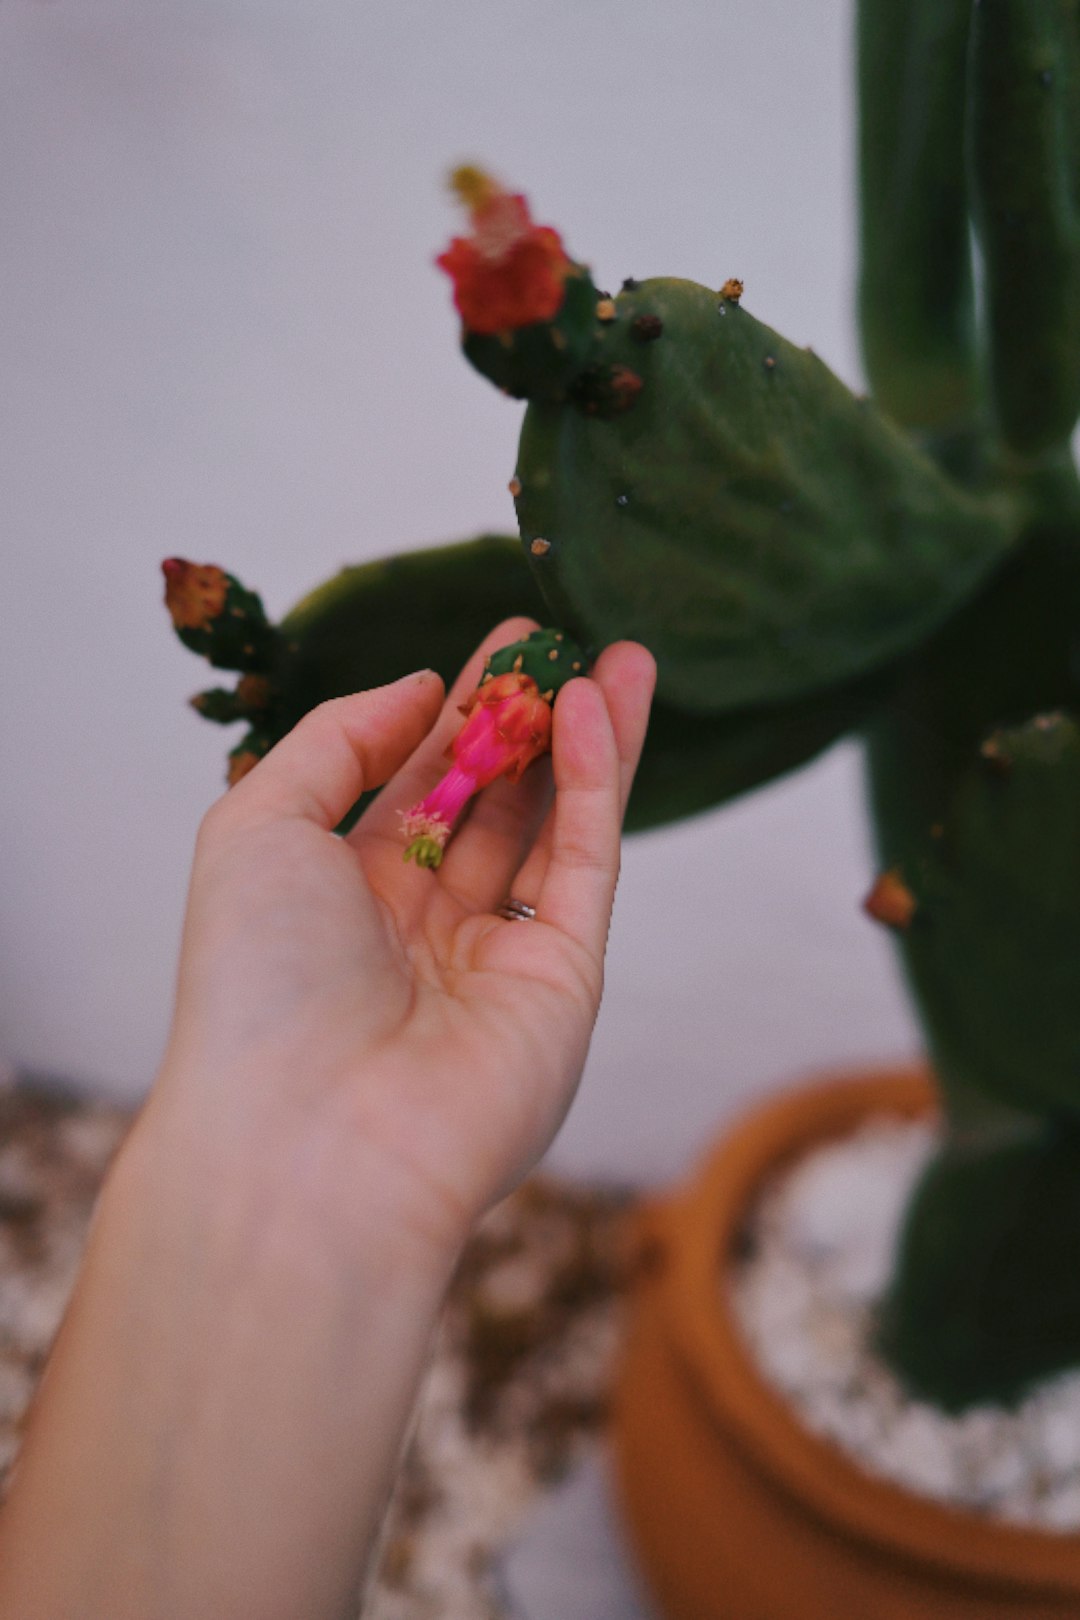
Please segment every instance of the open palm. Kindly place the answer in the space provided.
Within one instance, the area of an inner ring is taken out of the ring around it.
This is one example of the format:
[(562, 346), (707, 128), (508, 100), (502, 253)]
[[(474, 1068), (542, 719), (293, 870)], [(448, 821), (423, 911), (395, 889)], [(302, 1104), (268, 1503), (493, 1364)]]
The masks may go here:
[[(286, 1130), (317, 1155), (324, 1188), (401, 1207), (402, 1195), (419, 1222), (460, 1228), (513, 1184), (543, 1152), (567, 1109), (580, 1074), (600, 996), (603, 956), (617, 874), (622, 814), (644, 735), (654, 674), (651, 656), (631, 643), (608, 648), (589, 679), (570, 682), (555, 706), (552, 762), (540, 761), (516, 787), (501, 781), (484, 791), (436, 873), (404, 863), (399, 815), (429, 791), (445, 768), (444, 751), (460, 723), (458, 706), (475, 686), (486, 654), (532, 627), (515, 619), (497, 628), (470, 661), (444, 703), (440, 680), (430, 673), (325, 705), (305, 718), (205, 819), (193, 874), (173, 1038), (159, 1090), (167, 1096), (175, 1067), (203, 1075), (203, 1129), (237, 1139)], [(362, 790), (385, 783), (384, 790), (346, 839), (331, 831)], [(497, 910), (510, 894), (536, 907), (532, 922), (506, 921)]]

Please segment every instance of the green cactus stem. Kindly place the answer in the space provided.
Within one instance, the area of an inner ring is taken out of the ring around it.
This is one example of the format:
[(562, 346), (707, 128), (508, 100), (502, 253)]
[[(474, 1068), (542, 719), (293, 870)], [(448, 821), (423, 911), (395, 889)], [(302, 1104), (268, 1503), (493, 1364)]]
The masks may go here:
[[(597, 647), (624, 636), (643, 641), (657, 657), (660, 698), (687, 710), (713, 713), (794, 699), (868, 673), (915, 646), (962, 604), (1001, 561), (1015, 536), (1017, 518), (1006, 499), (963, 492), (868, 402), (857, 400), (814, 355), (791, 345), (733, 301), (688, 281), (651, 280), (620, 293), (602, 339), (605, 364), (633, 369), (644, 382), (633, 410), (603, 420), (567, 406), (531, 405), (526, 413), (518, 459), (516, 505), (523, 541), (552, 616)], [(661, 320), (662, 336), (644, 345), (633, 334), (643, 315)]]
[(918, 907), (903, 940), (904, 956), (916, 990), (936, 1069), (948, 1098), (951, 1088), (966, 1096), (975, 1090), (1011, 1108), (1080, 1122), (1080, 844), (1080, 733), (1074, 720), (1058, 711), (991, 733), (958, 776), (939, 820), (926, 829), (922, 851), (902, 868)]
[(858, 304), (865, 366), (877, 401), (902, 426), (937, 433), (954, 431), (978, 416), (973, 288), (964, 147), (965, 91), (971, 0), (859, 0), (857, 49), (860, 99), (859, 149), (861, 224)]
[[(993, 1126), (1005, 1101), (1027, 1113), (1080, 1103), (1076, 1081), (1067, 1078), (1069, 1044), (1080, 1041), (1076, 994), (1063, 988), (1056, 1003), (1043, 990), (1080, 950), (1080, 909), (1069, 914), (1070, 831), (1068, 726), (1035, 729), (1030, 717), (1080, 709), (1080, 666), (1076, 654), (1080, 606), (1080, 533), (1073, 522), (1036, 528), (993, 582), (902, 671), (868, 726), (871, 799), (881, 865), (903, 871), (923, 909), (897, 943), (923, 1019), (950, 1117), (967, 1131), (986, 1113)], [(1047, 905), (1057, 893), (1057, 920), (1043, 932), (1035, 893), (1024, 893), (1046, 861)], [(1019, 954), (1028, 953), (1021, 976), (1010, 974), (1004, 954), (1010, 943)], [(1010, 873), (1007, 885), (989, 869), (990, 839)], [(980, 914), (987, 928), (972, 957), (960, 940), (978, 929)], [(1018, 775), (1008, 776), (1013, 733), (1022, 733)], [(975, 835), (974, 810), (997, 816)], [(1062, 762), (1051, 769), (1042, 755), (1062, 749)]]
[(1021, 454), (1034, 455), (1065, 443), (1080, 412), (1080, 25), (1074, 0), (982, 0), (973, 11), (970, 74), (970, 152), (973, 212), (984, 262), (991, 382), (996, 413), (1004, 438)]
[(950, 1141), (926, 1169), (906, 1214), (895, 1274), (882, 1312), (879, 1346), (912, 1394), (954, 1412), (984, 1402), (1013, 1404), (1037, 1381), (1075, 1363), (1080, 1345), (1080, 1137), (1074, 1128), (1061, 1121), (1042, 1126), (1036, 1123), (1006, 1140)]

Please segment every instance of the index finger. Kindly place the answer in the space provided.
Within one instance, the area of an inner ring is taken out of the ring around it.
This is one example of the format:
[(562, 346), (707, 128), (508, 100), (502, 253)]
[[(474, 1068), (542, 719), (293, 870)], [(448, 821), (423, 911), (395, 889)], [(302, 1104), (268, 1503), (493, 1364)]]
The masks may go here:
[(220, 812), (231, 820), (302, 817), (331, 830), (365, 789), (380, 785), (420, 743), (438, 715), (443, 695), (442, 680), (428, 669), (364, 693), (328, 700), (306, 714), (284, 738), (220, 800)]

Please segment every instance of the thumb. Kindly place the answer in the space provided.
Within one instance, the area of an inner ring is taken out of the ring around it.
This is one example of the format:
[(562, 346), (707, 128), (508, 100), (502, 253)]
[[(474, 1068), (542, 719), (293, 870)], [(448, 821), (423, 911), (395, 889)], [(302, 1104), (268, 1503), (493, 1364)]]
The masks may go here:
[(229, 791), (221, 807), (231, 822), (297, 817), (333, 829), (364, 791), (383, 784), (423, 740), (440, 713), (444, 691), (441, 678), (431, 670), (422, 670), (383, 687), (325, 702), (308, 713), (260, 762)]

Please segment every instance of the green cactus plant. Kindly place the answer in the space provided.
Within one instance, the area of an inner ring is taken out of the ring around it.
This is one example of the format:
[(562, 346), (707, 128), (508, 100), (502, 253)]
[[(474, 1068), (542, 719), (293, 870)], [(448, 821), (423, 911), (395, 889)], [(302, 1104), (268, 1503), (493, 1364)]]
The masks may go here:
[(501, 390), (528, 401), (513, 483), (521, 542), (494, 536), (346, 570), (270, 627), (255, 597), (218, 570), (168, 574), (174, 617), (185, 643), (242, 678), (194, 700), (205, 717), (252, 727), (231, 758), (238, 775), (316, 702), (429, 664), (450, 676), (492, 621), (518, 611), (563, 627), (590, 655), (618, 636), (642, 639), (658, 657), (658, 699), (627, 822), (632, 831), (705, 810), (802, 764), (845, 733), (864, 736), (883, 874), (867, 908), (895, 931), (942, 1090), (946, 1138), (912, 1200), (881, 1330), (882, 1350), (914, 1391), (953, 1410), (989, 1398), (1012, 1401), (1036, 1378), (1080, 1356), (1080, 729), (1080, 492), (1068, 444), (1080, 406), (1080, 10), (1069, 0), (859, 0), (861, 255), (859, 314), (872, 401), (852, 395), (811, 352), (794, 347), (743, 308), (740, 282), (713, 289), (676, 279), (627, 280), (615, 296), (600, 292), (550, 228), (533, 225), (526, 204), (474, 169), (457, 174), (472, 226), (439, 261), (453, 277), (466, 357)]

